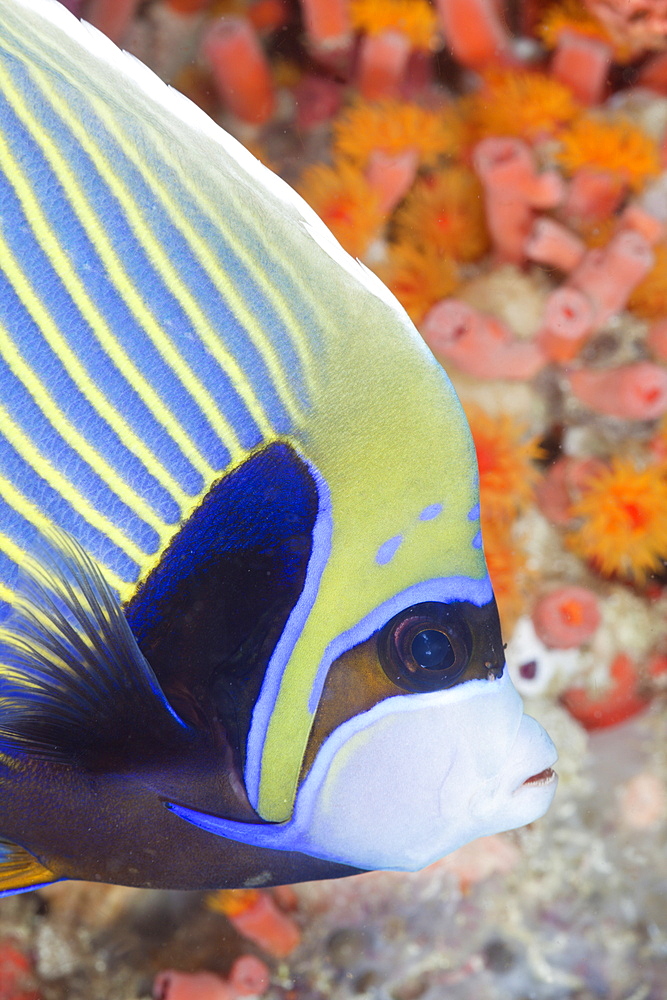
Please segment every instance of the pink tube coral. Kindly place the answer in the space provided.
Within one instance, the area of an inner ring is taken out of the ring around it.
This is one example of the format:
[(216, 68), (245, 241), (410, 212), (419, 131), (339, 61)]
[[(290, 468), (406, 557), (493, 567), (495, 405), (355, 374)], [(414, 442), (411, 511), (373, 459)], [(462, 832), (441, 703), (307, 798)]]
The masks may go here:
[(597, 475), (607, 467), (599, 459), (575, 459), (567, 456), (558, 460), (550, 466), (546, 474), (536, 488), (536, 496), (539, 508), (546, 517), (556, 526), (565, 526), (572, 520), (571, 505), (579, 496), (587, 481), (593, 476)]
[(564, 30), (559, 33), (558, 42), (551, 66), (551, 73), (554, 78), (568, 87), (583, 105), (596, 105), (602, 100), (612, 60), (612, 47), (600, 40), (571, 30)]
[(376, 35), (366, 35), (361, 41), (359, 57), (358, 85), (362, 98), (371, 101), (387, 98), (395, 99), (400, 96), (401, 86), (405, 77), (412, 45), (404, 32), (389, 30)]
[(203, 51), (210, 64), (216, 86), (223, 101), (232, 114), (244, 122), (254, 124), (264, 124), (274, 112), (275, 100), (272, 81), (267, 59), (254, 29), (246, 19), (239, 17), (223, 17), (214, 22), (204, 39)]
[(590, 300), (581, 292), (575, 289), (562, 286), (550, 293), (546, 301), (543, 325), (538, 337), (540, 345), (550, 359), (557, 362), (565, 362), (575, 357), (582, 345), (594, 328), (595, 313)]
[(650, 89), (661, 95), (667, 95), (667, 52), (662, 52), (651, 59), (643, 65), (638, 74), (637, 83), (639, 87)]
[(536, 219), (524, 248), (526, 257), (530, 260), (568, 272), (579, 264), (585, 253), (585, 245), (579, 237), (566, 227), (546, 216)]
[(656, 359), (663, 361), (667, 361), (667, 318), (656, 321), (650, 328), (646, 342), (648, 348)]
[(257, 944), (267, 952), (275, 957), (282, 958), (290, 954), (299, 943), (301, 938), (301, 933), (296, 923), (286, 914), (279, 909), (270, 893), (260, 891), (247, 898), (247, 905), (227, 909), (226, 914), (239, 932)]
[(138, 0), (89, 0), (85, 8), (85, 19), (95, 26), (115, 42), (120, 43), (128, 29), (138, 5)]
[(351, 36), (351, 24), (349, 16), (348, 0), (301, 0), (301, 4), (306, 32), (309, 41), (317, 48), (332, 49), (346, 45)]
[(425, 341), (435, 353), (451, 361), (466, 373), (483, 379), (492, 378), (523, 379), (531, 378), (546, 364), (546, 358), (535, 342), (517, 340), (501, 322), (492, 317), (479, 312), (460, 300), (446, 299), (434, 306), (425, 317), (422, 330)]
[(665, 227), (662, 221), (639, 205), (631, 202), (624, 210), (619, 221), (619, 228), (632, 230), (640, 234), (652, 248), (664, 237)]
[(597, 598), (593, 592), (583, 587), (571, 585), (559, 588), (538, 600), (532, 612), (532, 618), (536, 633), (545, 645), (554, 648), (575, 648), (590, 639), (599, 626), (601, 619)]
[(246, 955), (236, 960), (227, 980), (209, 972), (187, 973), (171, 970), (162, 971), (156, 978), (153, 987), (153, 1000), (239, 1000), (243, 997), (260, 996), (267, 990), (270, 981), (268, 967), (256, 956)]
[(667, 371), (658, 365), (648, 362), (641, 362), (607, 370), (595, 370), (583, 369), (570, 374), (570, 386), (573, 393), (578, 399), (595, 412), (630, 420), (654, 420), (667, 412)]
[(436, 0), (446, 42), (455, 57), (462, 65), (474, 69), (481, 69), (494, 63), (512, 61), (509, 35), (499, 15), (498, 5), (492, 0)]
[(371, 155), (365, 173), (368, 182), (378, 196), (380, 208), (383, 213), (390, 214), (396, 206), (403, 198), (414, 182), (419, 162), (419, 153), (414, 147), (398, 154), (387, 154), (380, 150), (374, 151)]
[(568, 189), (563, 209), (568, 218), (577, 220), (582, 223), (594, 223), (608, 218), (619, 204), (624, 193), (624, 184), (610, 172), (585, 167), (578, 170), (574, 175)]
[(296, 108), (295, 127), (300, 130), (308, 131), (332, 119), (340, 109), (342, 104), (342, 86), (334, 80), (309, 74), (301, 79), (294, 89), (294, 97)]
[(586, 294), (591, 301), (595, 311), (595, 322), (599, 326), (624, 309), (633, 290), (653, 267), (654, 257), (651, 247), (641, 234), (632, 230), (625, 230), (616, 234), (604, 249), (595, 248), (587, 253), (569, 279), (570, 284)]
[(518, 263), (525, 258), (525, 245), (532, 227), (533, 209), (554, 207), (561, 201), (564, 194), (564, 186), (561, 178), (555, 171), (537, 172), (532, 152), (526, 144), (517, 139), (492, 137), (484, 140), (477, 145), (473, 153), (473, 163), (484, 188), (488, 227), (499, 255), (505, 260)]

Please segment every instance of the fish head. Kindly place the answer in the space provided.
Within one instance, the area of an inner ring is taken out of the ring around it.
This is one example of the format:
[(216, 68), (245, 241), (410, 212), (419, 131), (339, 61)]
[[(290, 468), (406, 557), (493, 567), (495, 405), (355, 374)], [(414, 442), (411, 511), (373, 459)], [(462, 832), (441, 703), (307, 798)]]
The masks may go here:
[[(481, 607), (468, 602), (424, 602), (401, 611), (373, 636), (345, 654), (331, 667), (317, 712), (294, 809), (292, 822), (307, 853), (369, 869), (417, 870), (473, 839), (532, 822), (546, 811), (555, 793), (556, 777), (551, 769), (558, 755), (542, 727), (525, 712), (504, 666), (494, 599)], [(359, 703), (376, 702), (358, 712)], [(347, 712), (347, 717), (336, 726), (334, 720)]]
[(528, 717), (505, 669), (500, 625), (481, 542), (477, 465), (469, 428), (447, 376), (405, 326), (392, 342), (386, 331), (397, 321), (396, 312), (365, 325), (359, 351), (367, 351), (375, 330), (383, 331), (384, 344), (371, 347), (379, 359), (395, 351), (381, 371), (382, 400), (377, 404), (354, 393), (344, 383), (329, 385), (327, 422), (326, 449), (309, 448), (307, 458), (320, 495), (306, 584), (275, 651), (254, 711), (247, 747), (245, 778), (251, 803), (263, 819), (290, 834), (287, 842), (306, 853), (363, 868), (410, 869), (422, 867), (473, 838), (522, 825), (544, 814), (555, 792), (555, 748), (538, 723)]

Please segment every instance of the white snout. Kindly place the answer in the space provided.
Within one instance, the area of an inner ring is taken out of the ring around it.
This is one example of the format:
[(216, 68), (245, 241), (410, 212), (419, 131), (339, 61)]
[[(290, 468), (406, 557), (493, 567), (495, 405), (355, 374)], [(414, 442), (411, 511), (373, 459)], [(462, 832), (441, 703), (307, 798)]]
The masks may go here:
[(345, 721), (324, 743), (298, 794), (292, 824), (299, 831), (300, 849), (314, 855), (368, 869), (416, 870), (429, 864), (472, 839), (532, 822), (546, 811), (554, 795), (557, 780), (550, 769), (558, 757), (551, 740), (535, 720), (523, 714), (522, 703), (506, 672), (499, 681), (474, 680), (445, 691), (399, 696), (382, 701), (367, 712)]

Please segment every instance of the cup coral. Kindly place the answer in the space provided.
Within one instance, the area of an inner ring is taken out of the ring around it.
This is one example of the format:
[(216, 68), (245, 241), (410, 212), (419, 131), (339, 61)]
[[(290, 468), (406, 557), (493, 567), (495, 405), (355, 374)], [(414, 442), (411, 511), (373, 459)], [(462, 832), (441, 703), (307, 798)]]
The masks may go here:
[(384, 215), (381, 209), (379, 197), (362, 174), (343, 159), (332, 166), (317, 164), (307, 169), (301, 178), (300, 192), (323, 220), (348, 252), (354, 256), (362, 257), (384, 223)]
[(434, 10), (426, 0), (350, 0), (350, 15), (353, 27), (357, 30), (372, 35), (380, 34), (388, 30), (398, 31), (407, 38), (412, 47), (429, 50), (436, 47), (438, 32), (437, 18)]
[(410, 242), (421, 248), (431, 247), (438, 252), (460, 261), (472, 261), (479, 257), (487, 250), (489, 241), (485, 220), (482, 186), (474, 173), (464, 165), (454, 165), (442, 169), (437, 173), (428, 175), (416, 183), (394, 216), (393, 233), (397, 243)]
[(408, 242), (400, 244), (396, 244), (390, 247), (388, 265), (382, 269), (382, 276), (415, 323), (421, 322), (424, 316), (433, 305), (453, 294), (459, 286), (460, 280), (457, 265), (451, 257), (441, 255), (429, 247), (421, 249)]
[(639, 585), (645, 584), (650, 575), (662, 571), (667, 554), (667, 484), (662, 467), (651, 465), (641, 468), (631, 461), (614, 456), (606, 469), (590, 476), (582, 486), (580, 497), (572, 504), (571, 513), (579, 525), (567, 534), (568, 546), (604, 576), (625, 578)]
[(530, 434), (525, 426), (507, 414), (491, 415), (477, 405), (466, 404), (466, 412), (470, 425), (475, 446), (479, 471), (479, 483), (482, 511), (489, 520), (509, 523), (532, 502), (534, 489), (541, 477), (536, 463), (542, 456), (542, 450), (536, 438)]
[(626, 117), (619, 116), (612, 120), (604, 120), (593, 115), (583, 115), (560, 134), (561, 149), (556, 158), (566, 173), (571, 174), (583, 167), (592, 168), (606, 172), (635, 191), (640, 191), (648, 179), (657, 175), (660, 169), (660, 162), (657, 144), (648, 134)]
[(469, 109), (473, 129), (479, 140), (488, 136), (509, 136), (534, 141), (558, 134), (561, 128), (573, 120), (580, 110), (570, 89), (551, 77), (538, 71), (512, 68), (490, 70), (484, 74), (482, 89), (470, 100)]
[(357, 99), (342, 111), (333, 126), (333, 147), (336, 154), (362, 169), (366, 166), (373, 152), (379, 150), (387, 154), (400, 154), (410, 149), (417, 149), (420, 166), (434, 166), (445, 157), (457, 157), (461, 154), (466, 136), (466, 128), (454, 105), (443, 105), (436, 111), (411, 102), (399, 100), (365, 101)]

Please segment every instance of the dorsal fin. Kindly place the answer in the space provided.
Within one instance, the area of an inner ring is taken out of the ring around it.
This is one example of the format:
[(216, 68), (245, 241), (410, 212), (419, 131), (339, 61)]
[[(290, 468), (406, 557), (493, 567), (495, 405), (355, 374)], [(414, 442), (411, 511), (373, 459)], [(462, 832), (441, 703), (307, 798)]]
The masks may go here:
[(117, 598), (94, 561), (72, 537), (58, 530), (46, 535), (38, 553), (25, 561), (13, 605), (14, 615), (0, 632), (0, 749), (11, 755), (17, 751), (58, 759), (71, 756), (91, 765), (110, 751), (127, 757), (140, 745), (153, 753), (189, 742), (196, 735), (178, 718), (166, 699), (149, 664), (145, 660), (126, 621)]
[(58, 877), (21, 846), (0, 837), (0, 897), (34, 889), (58, 880)]

